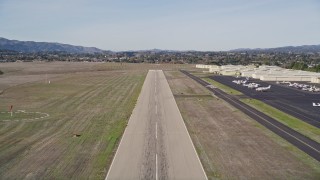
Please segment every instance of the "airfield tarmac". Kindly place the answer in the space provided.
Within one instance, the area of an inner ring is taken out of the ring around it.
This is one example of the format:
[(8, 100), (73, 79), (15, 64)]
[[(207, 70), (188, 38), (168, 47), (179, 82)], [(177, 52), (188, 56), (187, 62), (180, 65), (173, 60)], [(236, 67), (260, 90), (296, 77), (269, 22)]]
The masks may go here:
[(235, 77), (227, 76), (211, 76), (210, 78), (218, 82), (226, 85), (241, 92), (249, 97), (257, 99), (262, 101), (282, 111), (302, 120), (316, 127), (320, 128), (320, 112), (319, 107), (313, 107), (313, 102), (317, 103), (320, 102), (320, 94), (318, 93), (304, 92), (304, 91), (291, 88), (276, 84), (276, 83), (265, 82), (258, 80), (254, 79), (250, 79), (250, 82), (254, 82), (259, 84), (265, 87), (266, 86), (271, 85), (271, 89), (265, 92), (258, 92), (253, 89), (250, 89), (244, 86), (233, 83), (232, 81), (236, 79)]
[(320, 161), (320, 144), (313, 140), (288, 127), (269, 116), (243, 103), (238, 99), (234, 96), (230, 95), (215, 87), (209, 86), (210, 84), (200, 78), (193, 75), (186, 71), (182, 70), (182, 72), (202, 85), (212, 92), (218, 97), (221, 98), (240, 110), (266, 127), (270, 130), (286, 140), (314, 158), (318, 161)]
[(204, 171), (191, 140), (165, 76), (161, 70), (150, 70), (143, 85), (141, 93), (138, 99), (137, 104), (131, 116), (126, 129), (120, 142), (119, 146), (108, 173), (106, 179), (207, 179)]

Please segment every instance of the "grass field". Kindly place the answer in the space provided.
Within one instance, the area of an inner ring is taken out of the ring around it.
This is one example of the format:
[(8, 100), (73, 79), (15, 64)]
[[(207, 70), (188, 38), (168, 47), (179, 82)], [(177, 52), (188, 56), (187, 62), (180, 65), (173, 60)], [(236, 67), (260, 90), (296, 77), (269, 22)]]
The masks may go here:
[(245, 99), (240, 99), (241, 101), (266, 114), (274, 118), (280, 122), (293, 129), (310, 138), (318, 142), (319, 144), (320, 140), (320, 129), (313, 126), (298, 119), (279, 110), (258, 100), (249, 98), (243, 98)]
[[(26, 84), (20, 81), (12, 87), (5, 86), (6, 90), (1, 96), (0, 112), (6, 112), (10, 104), (14, 105), (14, 110), (24, 110), (28, 112), (38, 112), (47, 113), (51, 116), (35, 121), (25, 121), (24, 118), (38, 118), (35, 114), (14, 113), (11, 121), (5, 122), (1, 120), (10, 118), (7, 113), (0, 114), (0, 175), (1, 179), (104, 179), (119, 141), (139, 95), (147, 70), (118, 70), (116, 65), (102, 64), (96, 66), (76, 64), (80, 67), (79, 73), (73, 68), (69, 73), (68, 68), (58, 70), (56, 75), (54, 69), (50, 70), (52, 79), (49, 85), (38, 77)], [(14, 74), (8, 74), (6, 78), (15, 80), (15, 77), (28, 72), (33, 78), (36, 70), (28, 71), (24, 69)], [(38, 73), (41, 77), (45, 75)]]

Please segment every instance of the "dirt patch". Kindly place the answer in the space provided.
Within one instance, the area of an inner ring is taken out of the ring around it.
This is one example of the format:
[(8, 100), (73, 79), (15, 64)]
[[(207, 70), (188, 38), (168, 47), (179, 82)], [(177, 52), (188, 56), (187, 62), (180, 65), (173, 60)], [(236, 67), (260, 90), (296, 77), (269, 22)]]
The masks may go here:
[[(311, 158), (306, 155), (301, 155), (302, 152), (297, 152), (296, 148), (276, 136), (239, 111), (223, 101), (213, 97), (187, 97), (179, 96), (176, 100), (189, 131), (205, 169), (209, 179), (318, 179), (320, 176), (319, 163), (313, 160), (308, 161), (302, 160), (305, 158)], [(184, 93), (204, 94), (206, 90), (198, 87), (197, 83), (180, 73), (166, 72), (169, 84), (173, 92), (177, 95)], [(289, 149), (296, 149), (293, 151)]]

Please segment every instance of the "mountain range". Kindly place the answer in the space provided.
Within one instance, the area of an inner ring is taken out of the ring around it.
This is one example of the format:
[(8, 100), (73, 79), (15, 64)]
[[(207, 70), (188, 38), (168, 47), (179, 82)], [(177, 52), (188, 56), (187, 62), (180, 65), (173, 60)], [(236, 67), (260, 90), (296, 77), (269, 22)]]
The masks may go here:
[[(4, 38), (0, 38), (0, 50), (9, 50), (13, 51), (29, 53), (40, 52), (56, 52), (79, 53), (102, 53), (107, 51), (99, 49), (95, 47), (89, 47), (77, 46), (66, 44), (59, 43), (43, 42), (25, 41), (11, 40)], [(275, 52), (290, 53), (320, 53), (320, 45), (304, 45), (300, 46), (289, 46), (273, 48), (263, 48), (250, 49), (246, 48), (230, 50), (229, 52), (246, 52), (269, 53)], [(165, 50), (155, 49), (150, 50), (142, 50), (140, 51), (155, 52), (179, 52), (177, 51)]]
[(43, 42), (25, 41), (11, 40), (4, 38), (0, 38), (0, 50), (10, 50), (20, 52), (30, 53), (39, 52), (57, 52), (78, 53), (100, 53), (104, 52), (103, 50), (93, 47), (89, 47), (77, 46), (66, 44), (57, 43)]
[(290, 53), (320, 53), (320, 45), (304, 45), (300, 46), (288, 46), (273, 48), (257, 48), (253, 49), (245, 48), (230, 50), (232, 52), (266, 52), (270, 53), (273, 52)]

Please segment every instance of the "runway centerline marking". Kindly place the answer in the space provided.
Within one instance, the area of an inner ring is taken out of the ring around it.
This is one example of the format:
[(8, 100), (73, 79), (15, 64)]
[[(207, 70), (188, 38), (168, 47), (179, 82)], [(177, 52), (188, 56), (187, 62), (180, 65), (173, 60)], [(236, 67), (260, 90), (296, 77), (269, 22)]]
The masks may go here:
[(156, 180), (158, 180), (158, 163), (157, 160), (158, 162), (157, 157), (157, 152), (156, 154)]
[[(163, 71), (149, 71), (146, 77), (135, 107), (128, 121), (128, 125), (125, 129), (107, 174), (106, 180), (117, 179), (137, 179), (144, 177), (147, 179), (160, 179), (164, 178), (171, 179), (207, 179), (207, 178), (183, 120)], [(158, 121), (160, 129), (159, 130), (159, 143), (158, 140)], [(158, 163), (158, 152), (161, 156)], [(153, 128), (157, 128), (155, 133)], [(159, 93), (157, 92), (159, 87)]]
[(157, 138), (157, 121), (156, 123), (156, 140)]
[(157, 82), (156, 75), (155, 76), (155, 80), (154, 91), (156, 95), (157, 89), (156, 91), (156, 86)]

